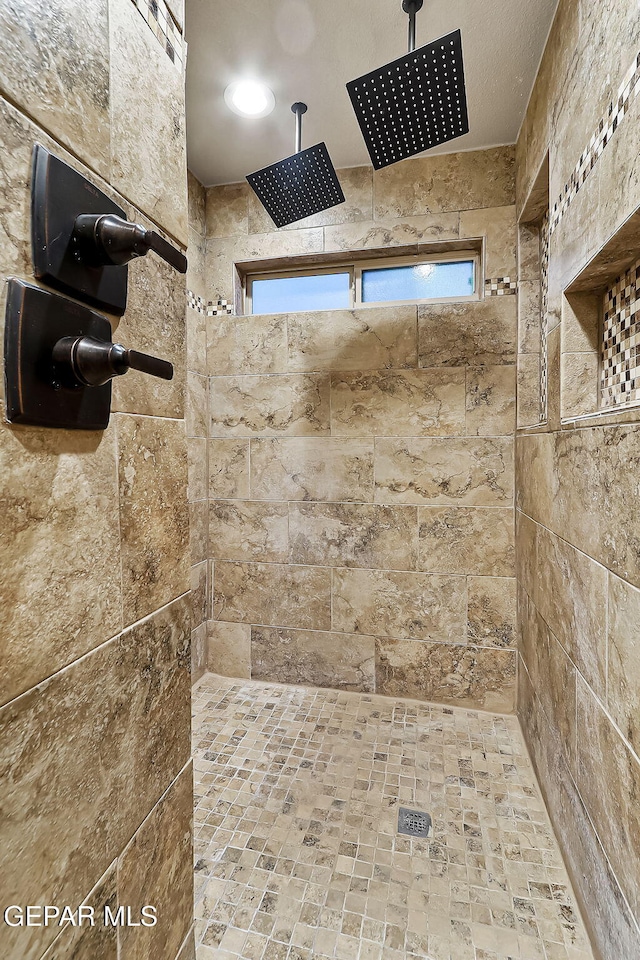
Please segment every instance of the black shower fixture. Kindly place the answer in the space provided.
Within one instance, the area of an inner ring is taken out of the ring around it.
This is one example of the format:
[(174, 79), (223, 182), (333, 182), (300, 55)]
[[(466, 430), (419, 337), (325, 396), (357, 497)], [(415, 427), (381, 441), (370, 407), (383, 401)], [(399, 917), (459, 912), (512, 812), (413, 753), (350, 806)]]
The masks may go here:
[(409, 16), (409, 54), (398, 59), (347, 84), (347, 89), (374, 168), (379, 169), (466, 134), (469, 130), (462, 52), (461, 32), (457, 30), (415, 50), (415, 14), (423, 7), (423, 0), (403, 0), (402, 7)]
[(247, 180), (277, 227), (282, 227), (344, 202), (345, 198), (324, 141), (302, 151), (302, 116), (307, 110), (307, 104), (297, 102), (292, 105), (291, 110), (296, 116), (296, 127), (295, 154), (247, 176)]

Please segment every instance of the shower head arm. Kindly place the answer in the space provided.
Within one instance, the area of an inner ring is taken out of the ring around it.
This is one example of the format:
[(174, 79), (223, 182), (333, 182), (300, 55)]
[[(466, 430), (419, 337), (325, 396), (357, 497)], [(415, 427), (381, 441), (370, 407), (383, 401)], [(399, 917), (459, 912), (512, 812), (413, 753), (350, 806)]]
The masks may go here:
[(295, 114), (296, 118), (295, 147), (295, 153), (300, 153), (302, 149), (302, 117), (307, 111), (307, 105), (302, 102), (296, 102), (291, 107), (291, 111)]
[(416, 45), (416, 15), (423, 5), (423, 0), (403, 0), (402, 5), (403, 11), (409, 15), (408, 42), (408, 53), (414, 52)]

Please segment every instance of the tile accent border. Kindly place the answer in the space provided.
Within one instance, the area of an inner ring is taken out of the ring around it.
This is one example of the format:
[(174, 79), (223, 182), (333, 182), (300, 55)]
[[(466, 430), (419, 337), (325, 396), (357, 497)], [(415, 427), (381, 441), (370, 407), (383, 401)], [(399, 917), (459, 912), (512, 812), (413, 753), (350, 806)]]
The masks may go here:
[(606, 116), (600, 120), (596, 129), (568, 181), (565, 185), (560, 196), (553, 206), (550, 223), (550, 233), (553, 234), (571, 204), (587, 179), (627, 113), (632, 100), (640, 93), (640, 52), (632, 64), (619, 87), (616, 99), (610, 103)]
[(547, 208), (540, 225), (540, 400), (539, 423), (547, 422), (548, 410), (548, 281), (550, 242), (550, 222), (549, 209)]
[(198, 296), (191, 290), (187, 290), (187, 306), (192, 309), (201, 314), (206, 314), (206, 302), (202, 297)]
[(601, 405), (608, 408), (625, 406), (640, 402), (640, 260), (637, 260), (631, 268), (616, 279), (615, 283), (606, 291), (604, 298), (604, 318), (601, 345)]
[(185, 46), (180, 29), (174, 20), (165, 0), (131, 0), (134, 4), (169, 58), (178, 69), (182, 70), (185, 59)]
[(219, 299), (216, 301), (210, 301), (207, 303), (206, 316), (211, 317), (222, 315), (234, 315), (234, 310), (233, 305), (229, 300)]
[(517, 280), (508, 277), (489, 278), (485, 279), (485, 296), (494, 296), (515, 295), (517, 291)]

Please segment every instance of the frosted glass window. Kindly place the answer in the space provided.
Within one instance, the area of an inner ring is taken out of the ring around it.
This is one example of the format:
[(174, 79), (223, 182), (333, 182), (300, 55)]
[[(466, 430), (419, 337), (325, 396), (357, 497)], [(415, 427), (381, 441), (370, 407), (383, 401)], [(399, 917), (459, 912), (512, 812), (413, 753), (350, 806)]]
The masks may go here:
[(470, 297), (475, 293), (474, 274), (474, 260), (451, 262), (438, 262), (382, 268), (366, 269), (362, 270), (362, 302), (408, 301)]
[(339, 309), (347, 309), (351, 307), (351, 272), (321, 274), (309, 276), (278, 277), (252, 280), (252, 314), (264, 314)]

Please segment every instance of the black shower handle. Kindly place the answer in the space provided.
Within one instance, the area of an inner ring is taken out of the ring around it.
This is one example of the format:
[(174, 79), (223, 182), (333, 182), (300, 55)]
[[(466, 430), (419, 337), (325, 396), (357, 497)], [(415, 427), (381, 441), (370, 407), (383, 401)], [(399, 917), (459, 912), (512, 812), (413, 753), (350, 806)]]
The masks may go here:
[(165, 380), (172, 380), (174, 372), (173, 366), (170, 362), (133, 350), (129, 350), (122, 345), (85, 336), (86, 337), (65, 337), (57, 341), (53, 349), (53, 361), (63, 367), (77, 386), (102, 386), (114, 377), (123, 375), (131, 368)]
[(131, 222), (112, 214), (102, 215), (82, 214), (75, 219), (73, 237), (77, 245), (80, 259), (93, 266), (123, 265), (136, 258), (146, 255), (151, 249), (181, 274), (187, 273), (187, 260), (183, 253), (167, 241), (157, 232)]

